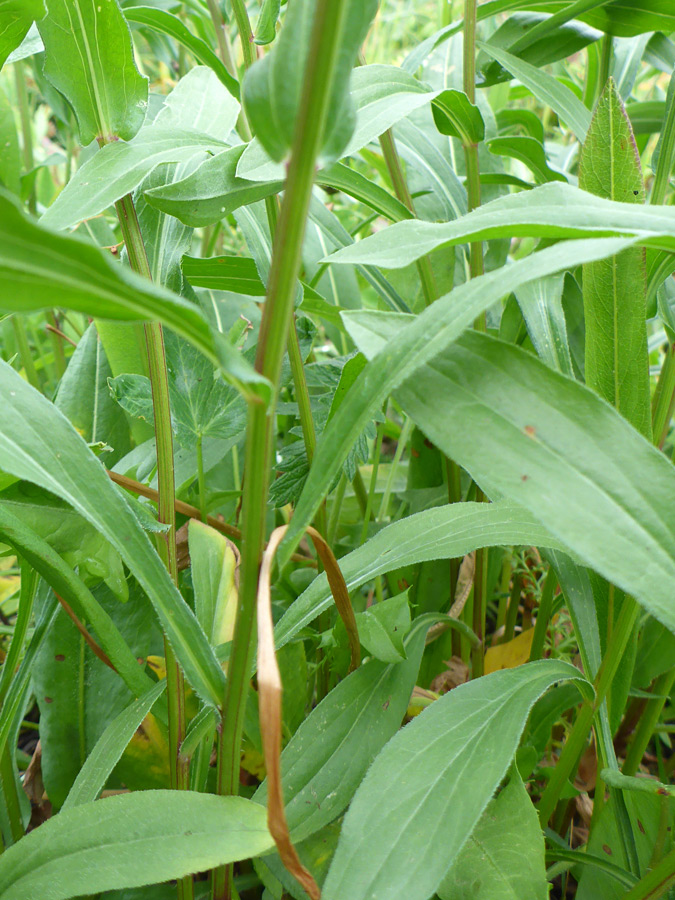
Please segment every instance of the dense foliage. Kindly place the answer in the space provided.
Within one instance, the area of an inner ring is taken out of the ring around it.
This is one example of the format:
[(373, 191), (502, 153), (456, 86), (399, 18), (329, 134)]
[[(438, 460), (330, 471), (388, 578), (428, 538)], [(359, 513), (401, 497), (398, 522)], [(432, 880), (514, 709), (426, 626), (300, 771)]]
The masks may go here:
[(673, 698), (675, 680), (675, 216), (671, 180), (675, 155), (675, 4), (669, 0), (173, 0), (0, 0), (0, 576), (0, 900), (60, 900), (80, 896), (127, 900), (285, 900), (522, 900), (675, 897)]

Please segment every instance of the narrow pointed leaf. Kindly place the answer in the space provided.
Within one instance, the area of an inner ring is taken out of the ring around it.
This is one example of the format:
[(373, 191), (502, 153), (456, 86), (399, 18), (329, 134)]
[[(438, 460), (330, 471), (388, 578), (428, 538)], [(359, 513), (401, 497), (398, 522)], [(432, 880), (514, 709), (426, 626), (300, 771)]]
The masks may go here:
[(462, 139), (463, 145), (477, 144), (485, 138), (485, 125), (478, 107), (471, 103), (465, 93), (457, 90), (445, 90), (435, 98), (432, 105), (435, 124), (441, 133)]
[(324, 900), (427, 900), (436, 890), (471, 833), (512, 760), (530, 710), (537, 699), (557, 681), (583, 681), (577, 669), (567, 663), (547, 660), (497, 672), (456, 688), (433, 703), (389, 742), (375, 761), (358, 790), (346, 816), (337, 850), (323, 890)]
[[(646, 278), (644, 249), (636, 247), (604, 260), (586, 264), (583, 269), (583, 287), (585, 322), (585, 382), (613, 405), (646, 437), (651, 437), (651, 419), (646, 320)], [(590, 193), (612, 200), (643, 204), (645, 195), (639, 156), (630, 124), (621, 99), (611, 78), (599, 99), (580, 158), (579, 185)]]
[(4, 363), (0, 364), (0, 390), (5, 398), (5, 409), (17, 424), (10, 430), (4, 430), (0, 436), (0, 468), (16, 476), (40, 485), (65, 500), (99, 530), (118, 552), (147, 594), (191, 684), (207, 702), (217, 705), (221, 701), (224, 679), (222, 671), (196, 619), (171, 581), (167, 571), (135, 516), (86, 444), (60, 412), (40, 394), (25, 383), (11, 367)]
[(266, 852), (274, 845), (265, 825), (265, 810), (247, 799), (179, 791), (152, 790), (117, 795), (73, 808), (51, 819), (6, 851), (0, 860), (0, 896), (5, 900), (26, 900), (29, 896), (63, 900), (75, 896), (165, 881)]
[(119, 138), (130, 140), (142, 126), (147, 109), (148, 81), (138, 71), (134, 62), (131, 38), (128, 26), (116, 0), (95, 3), (88, 0), (49, 0), (48, 15), (37, 23), (45, 46), (45, 76), (69, 102), (77, 116), (81, 144), (85, 146), (95, 139), (113, 141)]
[(564, 276), (561, 274), (531, 282), (518, 288), (515, 294), (525, 320), (530, 337), (541, 359), (554, 369), (570, 376), (574, 375), (567, 335), (565, 317), (562, 305), (562, 296)]

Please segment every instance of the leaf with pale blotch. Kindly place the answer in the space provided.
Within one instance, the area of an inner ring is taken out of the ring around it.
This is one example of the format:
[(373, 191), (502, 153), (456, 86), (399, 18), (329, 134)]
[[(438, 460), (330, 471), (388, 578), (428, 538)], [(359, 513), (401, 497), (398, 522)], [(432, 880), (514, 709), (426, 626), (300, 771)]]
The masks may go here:
[[(646, 322), (646, 274), (643, 248), (632, 248), (618, 255), (584, 265), (583, 286), (586, 337), (585, 344), (585, 375), (587, 384), (614, 406), (646, 437), (651, 438), (650, 398)], [(643, 204), (645, 195), (640, 160), (630, 123), (614, 81), (610, 79), (599, 99), (580, 158), (579, 186), (588, 192), (614, 201)]]
[(95, 139), (109, 141), (119, 139), (130, 140), (142, 126), (147, 108), (148, 80), (139, 73), (134, 61), (130, 31), (116, 0), (107, 0), (97, 3), (86, 0), (49, 0), (48, 15), (37, 24), (45, 46), (45, 77), (69, 101), (77, 116), (81, 144), (86, 145)]

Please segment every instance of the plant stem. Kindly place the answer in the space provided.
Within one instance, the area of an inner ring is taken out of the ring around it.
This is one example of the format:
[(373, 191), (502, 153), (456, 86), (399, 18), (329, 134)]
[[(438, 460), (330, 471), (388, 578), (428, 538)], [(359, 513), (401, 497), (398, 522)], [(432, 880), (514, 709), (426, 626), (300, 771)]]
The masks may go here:
[(544, 583), (538, 610), (529, 660), (533, 661), (543, 658), (543, 653), (546, 633), (548, 628), (557, 580), (553, 567), (549, 567)]
[(613, 45), (613, 39), (610, 35), (606, 34), (601, 38), (601, 51), (600, 64), (598, 72), (598, 78), (596, 98), (601, 94), (609, 77), (611, 65)]
[[(26, 173), (31, 172), (34, 166), (33, 146), (32, 125), (27, 91), (24, 76), (23, 61), (19, 60), (14, 65), (16, 87), (22, 134), (22, 151), (24, 168)], [(28, 199), (28, 209), (32, 215), (36, 215), (36, 194), (33, 186)]]
[[(174, 583), (178, 587), (178, 575), (176, 545), (175, 492), (173, 453), (173, 438), (167, 369), (162, 326), (157, 321), (144, 326), (153, 404), (156, 444), (158, 487), (158, 520), (170, 526), (169, 531), (157, 537), (158, 551)], [(184, 677), (166, 637), (164, 641), (167, 688), (170, 781), (172, 789), (189, 789), (189, 762), (181, 758), (179, 751), (186, 732)], [(128, 194), (115, 204), (131, 267), (137, 273), (151, 280), (151, 273), (132, 196)], [(188, 876), (178, 881), (178, 900), (190, 900), (194, 896), (193, 879)]]
[(639, 608), (632, 598), (625, 597), (620, 613), (595, 680), (595, 701), (585, 701), (581, 708), (538, 806), (540, 822), (545, 825), (549, 820), (555, 808), (564, 785), (574, 770), (582, 753), (596, 712), (605, 698), (615, 676), (638, 615)]
[(7, 815), (12, 843), (19, 841), (24, 836), (24, 830), (16, 781), (10, 747), (7, 743), (0, 754), (0, 781), (2, 785), (2, 793)]
[(198, 487), (201, 521), (207, 523), (208, 517), (208, 513), (206, 501), (206, 496), (203, 457), (203, 443), (201, 433), (197, 439), (196, 451), (198, 478)]
[(656, 900), (664, 895), (668, 889), (675, 883), (675, 847), (661, 860), (661, 862), (652, 869), (624, 896), (624, 900)]
[(627, 775), (634, 775), (637, 771), (653, 734), (666, 701), (675, 683), (675, 667), (660, 676), (655, 680), (653, 689), (654, 697), (648, 701), (642, 714), (639, 723), (627, 752), (622, 772)]
[(253, 35), (246, 7), (245, 0), (231, 0), (232, 8), (237, 25), (245, 69), (248, 69), (256, 60), (256, 50), (253, 41)]
[(652, 422), (654, 443), (661, 450), (666, 439), (675, 404), (675, 346), (672, 341), (669, 341), (652, 400)]
[(29, 346), (25, 326), (23, 319), (20, 315), (15, 313), (12, 317), (12, 324), (18, 352), (28, 383), (37, 390), (40, 391), (40, 382)]
[[(318, 155), (326, 122), (329, 92), (337, 57), (346, 6), (335, 0), (317, 0), (306, 71), (283, 200), (274, 237), (272, 259), (256, 357), (256, 367), (273, 385), (273, 397), (269, 409), (258, 403), (249, 403), (242, 516), (243, 540), (240, 589), (232, 651), (229, 663), (221, 741), (219, 748), (217, 783), (218, 793), (228, 795), (237, 793), (247, 683), (253, 654), (253, 637), (258, 577), (264, 539), (267, 492), (274, 434), (276, 398), (292, 315), (297, 280), (301, 263), (302, 247)], [(231, 867), (222, 867), (213, 873), (213, 900), (228, 900), (232, 896)], [(232, 4), (236, 16), (243, 4), (237, 2)], [(239, 24), (243, 46), (245, 29)]]

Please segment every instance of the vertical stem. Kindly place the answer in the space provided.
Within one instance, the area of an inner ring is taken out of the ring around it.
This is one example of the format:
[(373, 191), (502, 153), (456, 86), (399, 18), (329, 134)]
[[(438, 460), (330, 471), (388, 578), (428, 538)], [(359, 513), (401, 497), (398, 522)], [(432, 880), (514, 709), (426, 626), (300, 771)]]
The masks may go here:
[[(156, 444), (158, 483), (158, 520), (170, 526), (168, 532), (157, 536), (158, 551), (174, 583), (178, 586), (175, 516), (175, 487), (173, 457), (173, 439), (167, 369), (162, 326), (154, 321), (144, 326), (153, 403)], [(183, 675), (170, 645), (165, 638), (165, 654), (169, 735), (169, 761), (171, 786), (175, 789), (189, 789), (189, 760), (182, 759), (178, 750), (185, 735), (185, 689)], [(151, 280), (151, 273), (132, 196), (128, 194), (115, 204), (131, 267), (137, 273)], [(194, 895), (192, 878), (188, 876), (178, 881), (178, 900), (190, 900)]]
[(622, 771), (625, 775), (634, 775), (637, 771), (651, 739), (668, 696), (669, 696), (675, 682), (675, 667), (655, 680), (653, 689), (654, 697), (648, 701), (635, 732), (631, 743), (628, 749)]
[(532, 661), (542, 659), (546, 633), (548, 628), (557, 580), (553, 567), (549, 567), (544, 583), (540, 600), (529, 659)]
[[(17, 61), (14, 65), (16, 89), (21, 124), (23, 165), (26, 173), (30, 172), (34, 166), (32, 124), (28, 96), (25, 81), (22, 61)], [(29, 194), (28, 207), (32, 215), (36, 215), (36, 199), (34, 186)]]
[[(243, 538), (240, 589), (232, 651), (229, 665), (218, 759), (217, 788), (220, 794), (232, 795), (238, 792), (239, 768), (247, 683), (252, 658), (258, 574), (264, 540), (266, 503), (274, 434), (275, 411), (282, 362), (293, 312), (293, 305), (317, 158), (327, 117), (328, 93), (337, 59), (346, 6), (337, 0), (317, 0), (306, 71), (283, 200), (274, 237), (272, 260), (257, 350), (256, 367), (274, 386), (270, 409), (253, 402), (249, 405), (242, 517)], [(228, 900), (232, 895), (231, 866), (213, 871), (213, 900)], [(245, 23), (241, 22), (242, 2), (232, 2), (245, 52)]]
[(231, 0), (232, 8), (237, 25), (242, 50), (244, 65), (247, 70), (255, 61), (257, 56), (255, 46), (253, 42), (253, 36), (248, 15), (246, 8), (245, 0)]
[(601, 39), (601, 50), (600, 65), (598, 71), (598, 78), (596, 94), (596, 99), (601, 93), (609, 77), (611, 65), (613, 46), (613, 37), (605, 33)]
[(666, 439), (675, 404), (675, 346), (672, 341), (669, 341), (652, 400), (652, 422), (654, 443), (661, 450)]
[(202, 522), (207, 523), (207, 513), (205, 483), (203, 460), (203, 443), (201, 433), (197, 439), (196, 452), (198, 476), (198, 488), (201, 517)]
[(24, 830), (17, 787), (12, 758), (12, 752), (10, 747), (7, 743), (0, 754), (0, 780), (2, 784), (2, 793), (8, 819), (11, 839), (14, 844), (24, 836)]
[[(54, 331), (50, 331), (50, 336), (54, 357), (54, 364), (57, 381), (61, 378), (65, 372), (66, 368), (66, 362), (62, 339), (60, 335)], [(47, 316), (53, 328), (58, 329), (58, 323), (55, 315), (53, 311), (48, 311)]]
[(27, 335), (23, 319), (20, 314), (16, 313), (12, 315), (12, 324), (17, 347), (18, 355), (25, 372), (28, 383), (37, 390), (40, 391), (40, 382), (30, 349)]

